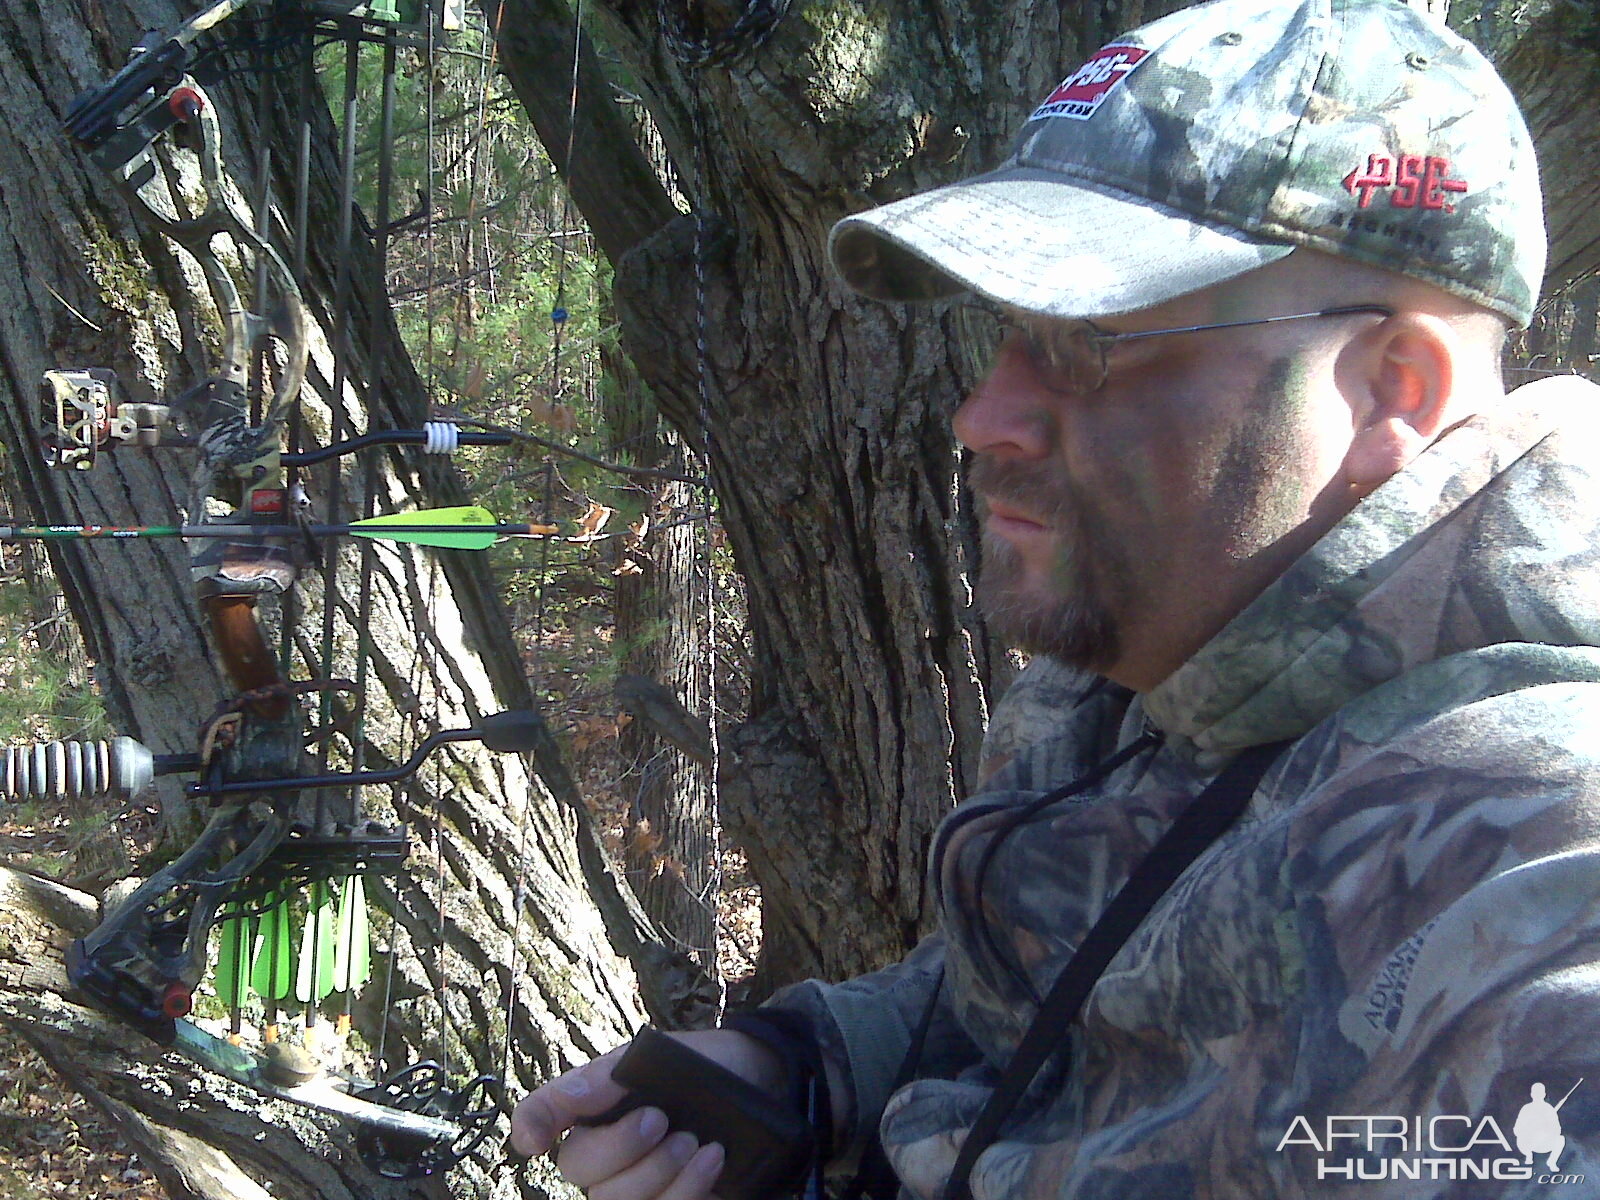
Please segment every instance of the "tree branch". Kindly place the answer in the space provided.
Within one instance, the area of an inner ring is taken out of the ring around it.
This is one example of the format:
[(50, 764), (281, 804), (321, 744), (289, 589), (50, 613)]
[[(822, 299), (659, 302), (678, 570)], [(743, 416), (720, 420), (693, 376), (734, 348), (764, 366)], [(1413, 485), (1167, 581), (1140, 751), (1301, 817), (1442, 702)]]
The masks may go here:
[(626, 252), (676, 217), (679, 213), (637, 141), (633, 127), (617, 104), (587, 34), (582, 34), (578, 50), (578, 73), (575, 122), (568, 117), (573, 111), (574, 17), (563, 0), (482, 0), (491, 29), (497, 30), (499, 55), (507, 77), (604, 254), (614, 266)]

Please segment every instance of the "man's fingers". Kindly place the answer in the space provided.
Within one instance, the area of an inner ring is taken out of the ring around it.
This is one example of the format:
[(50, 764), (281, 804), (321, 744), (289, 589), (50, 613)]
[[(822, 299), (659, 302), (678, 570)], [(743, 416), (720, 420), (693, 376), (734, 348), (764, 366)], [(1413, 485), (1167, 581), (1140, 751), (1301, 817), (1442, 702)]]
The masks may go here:
[[(668, 1120), (659, 1108), (645, 1107), (630, 1113), (612, 1125), (574, 1129), (562, 1144), (556, 1162), (563, 1177), (580, 1188), (603, 1197), (642, 1197), (655, 1195), (674, 1179), (688, 1155), (674, 1165), (671, 1160), (680, 1150), (683, 1136), (668, 1137)], [(693, 1152), (695, 1139), (689, 1135), (689, 1152)]]
[(627, 1093), (625, 1089), (611, 1080), (609, 1071), (620, 1051), (613, 1052), (555, 1078), (526, 1096), (514, 1109), (511, 1125), (511, 1146), (516, 1153), (528, 1157), (546, 1152), (563, 1133), (583, 1119), (600, 1115), (616, 1104)]
[[(707, 1200), (724, 1163), (723, 1149), (719, 1144), (699, 1145), (693, 1134), (684, 1131), (671, 1132), (629, 1166), (603, 1179), (590, 1178), (576, 1163), (569, 1168), (568, 1155), (580, 1134), (599, 1136), (602, 1131), (577, 1131), (563, 1148), (560, 1164), (564, 1177), (586, 1190), (589, 1200)], [(631, 1118), (611, 1128), (618, 1129), (633, 1124)]]
[(704, 1200), (712, 1194), (712, 1190), (722, 1170), (725, 1159), (723, 1147), (717, 1143), (711, 1143), (700, 1147), (689, 1160), (670, 1187), (659, 1195), (658, 1200)]

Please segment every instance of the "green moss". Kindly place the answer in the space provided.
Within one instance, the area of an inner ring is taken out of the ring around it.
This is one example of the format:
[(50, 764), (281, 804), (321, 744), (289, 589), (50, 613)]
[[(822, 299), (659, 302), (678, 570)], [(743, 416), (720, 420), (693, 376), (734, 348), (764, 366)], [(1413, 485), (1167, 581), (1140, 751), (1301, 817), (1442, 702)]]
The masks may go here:
[(87, 249), (89, 274), (96, 284), (106, 306), (142, 321), (147, 321), (152, 313), (169, 309), (167, 296), (150, 281), (146, 264), (133, 250), (130, 243), (114, 235), (102, 225), (95, 221)]

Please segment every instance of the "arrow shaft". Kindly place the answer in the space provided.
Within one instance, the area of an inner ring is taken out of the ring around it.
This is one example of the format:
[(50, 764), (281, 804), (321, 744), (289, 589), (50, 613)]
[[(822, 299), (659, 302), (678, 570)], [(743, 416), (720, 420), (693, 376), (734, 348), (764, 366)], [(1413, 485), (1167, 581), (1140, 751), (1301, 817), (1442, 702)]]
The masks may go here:
[(448, 525), (436, 523), (388, 523), (379, 525), (345, 524), (279, 525), (220, 524), (170, 526), (0, 526), (0, 541), (51, 540), (120, 540), (158, 538), (290, 538), (305, 535), (324, 537), (356, 535), (381, 538), (384, 534), (465, 532), (506, 536), (535, 536), (548, 532), (546, 528), (523, 523), (505, 523)]
[(122, 539), (152, 538), (190, 536), (190, 526), (128, 526), (120, 527), (87, 525), (83, 526), (0, 526), (0, 541), (47, 540), (90, 540), (99, 538)]

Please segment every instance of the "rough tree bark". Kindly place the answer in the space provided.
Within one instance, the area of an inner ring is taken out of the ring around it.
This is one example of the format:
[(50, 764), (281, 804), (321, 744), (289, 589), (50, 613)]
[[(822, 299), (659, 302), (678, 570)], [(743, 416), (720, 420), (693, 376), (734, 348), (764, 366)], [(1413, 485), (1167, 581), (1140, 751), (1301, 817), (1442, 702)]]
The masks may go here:
[[(976, 548), (946, 417), (964, 387), (949, 363), (947, 313), (914, 315), (854, 300), (828, 274), (823, 251), (827, 227), (846, 212), (951, 179), (998, 160), (1024, 107), (1051, 88), (1102, 19), (1124, 23), (1099, 7), (946, 4), (896, 5), (888, 9), (796, 3), (762, 46), (700, 71), (682, 65), (659, 28), (683, 6), (605, 5), (606, 38), (627, 64), (704, 224), (674, 214), (606, 100), (594, 55), (583, 57), (578, 134), (568, 184), (613, 263), (626, 345), (666, 416), (709, 461), (724, 523), (747, 586), (755, 656), (750, 713), (723, 740), (721, 795), (730, 832), (747, 850), (764, 898), (764, 972), (758, 991), (806, 974), (845, 975), (896, 957), (927, 928), (921, 878), (928, 831), (971, 781), (989, 693), (1007, 673), (967, 598)], [(501, 7), (500, 57), (547, 146), (565, 146), (565, 85), (554, 93), (543, 64), (571, 60), (571, 16), (554, 0), (509, 0)], [(697, 255), (705, 280), (708, 386), (703, 402), (697, 387)], [(716, 4), (695, 10), (713, 32), (733, 24), (738, 8)], [(1145, 20), (1156, 4), (1117, 5)]]
[[(690, 718), (685, 739), (684, 718), (703, 709), (705, 589), (703, 573), (697, 567), (701, 527), (692, 517), (696, 490), (680, 481), (639, 481), (647, 524), (639, 545), (619, 548), (614, 592), (614, 647), (620, 647), (620, 672), (614, 690), (619, 706), (632, 718), (617, 736), (628, 817), (623, 862), (629, 883), (654, 922), (712, 975), (716, 973), (717, 947), (714, 813), (711, 806), (709, 730)], [(684, 472), (682, 445), (663, 433), (659, 418), (628, 363), (605, 362), (611, 392), (605, 421), (614, 444), (634, 465)]]
[(1497, 62), (1525, 115), (1537, 146), (1551, 246), (1543, 293), (1550, 295), (1600, 268), (1600, 150), (1593, 133), (1600, 121), (1600, 12), (1591, 5), (1558, 3), (1524, 33)]
[[(667, 1022), (678, 968), (606, 861), (551, 740), (525, 760), (457, 743), (404, 785), (366, 798), (371, 815), (412, 828), (415, 870), (369, 886), (389, 919), (375, 918), (380, 964), (392, 938), (399, 951), (355, 1007), (355, 1024), (375, 1045), (381, 1020), (391, 1067), (445, 1054), (458, 1071), (507, 1075), (506, 1105), (544, 1077), (620, 1042), (649, 1010)], [(49, 473), (39, 457), (38, 383), (47, 368), (113, 365), (134, 397), (154, 398), (203, 378), (215, 353), (214, 312), (193, 262), (136, 219), (101, 174), (58, 133), (64, 109), (79, 90), (105, 79), (143, 30), (173, 27), (193, 6), (159, 0), (5, 8), (0, 14), (0, 288), (0, 425), (15, 475), (39, 520), (117, 524), (170, 521), (188, 494), (183, 451), (119, 452), (90, 472)], [(79, 1002), (61, 977), (62, 948), (94, 922), (94, 901), (9, 872), (0, 875), (8, 929), (0, 954), (0, 1011), (121, 1126), (175, 1197), (247, 1196), (270, 1183), (273, 1196), (306, 1198), (563, 1193), (542, 1161), (522, 1171), (504, 1162), (497, 1143), (444, 1178), (413, 1185), (378, 1180), (352, 1155), (347, 1132), (196, 1072)], [(482, 714), (532, 706), (515, 647), (483, 563), (378, 553), (371, 613), (356, 609), (357, 555), (341, 554), (334, 589), (309, 572), (298, 600), (302, 628), (318, 629), (325, 605), (335, 606), (335, 662), (322, 667), (317, 633), (295, 635), (293, 677), (352, 676), (356, 627), (372, 631), (363, 750), (368, 768), (403, 761), (418, 728), (461, 728)], [(53, 563), (94, 660), (114, 726), (161, 752), (192, 752), (197, 725), (227, 692), (196, 621), (185, 551), (173, 543), (59, 549)], [(372, 245), (358, 238), (351, 328), (378, 332), (352, 356), (340, 403), (363, 428), (367, 405), (387, 410), (373, 422), (414, 426), (426, 410), (421, 384), (402, 353), (384, 297), (373, 293)], [(324, 439), (336, 392), (329, 348), (336, 296), (331, 246), (318, 239), (339, 227), (332, 160), (339, 140), (325, 110), (311, 139), (310, 260), (303, 284), (314, 318), (308, 423)], [(273, 147), (273, 191), (285, 213), (294, 190), (292, 104), (271, 105), (267, 126), (258, 128), (252, 78), (214, 87), (231, 174), (248, 194), (258, 147)], [(454, 500), (452, 479), (437, 472), (412, 473), (393, 457), (380, 484), (389, 502)], [(170, 848), (198, 822), (175, 788), (163, 789)], [(204, 1171), (196, 1168), (195, 1138), (216, 1149)], [(384, 974), (393, 970), (393, 1005), (384, 1010)]]

